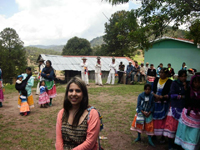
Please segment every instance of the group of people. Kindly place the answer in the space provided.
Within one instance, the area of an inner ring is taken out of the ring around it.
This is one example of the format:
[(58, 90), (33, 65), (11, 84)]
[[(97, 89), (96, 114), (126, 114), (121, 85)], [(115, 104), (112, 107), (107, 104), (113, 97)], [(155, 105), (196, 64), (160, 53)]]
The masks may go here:
[(200, 146), (200, 76), (198, 73), (192, 76), (190, 82), (187, 81), (187, 74), (186, 69), (183, 69), (178, 72), (178, 79), (173, 81), (169, 78), (170, 69), (161, 67), (159, 73), (159, 77), (156, 77), (153, 83), (153, 87), (151, 84), (146, 84), (144, 87), (144, 92), (139, 95), (138, 98), (136, 112), (134, 119), (131, 126), (131, 130), (138, 132), (138, 136), (135, 141), (136, 142), (141, 141), (141, 133), (145, 132), (148, 136), (148, 140), (150, 145), (155, 146), (152, 140), (152, 135), (156, 140), (157, 136), (161, 136), (160, 143), (165, 143), (165, 137), (168, 137), (169, 150), (178, 149), (182, 148), (188, 150), (199, 150)]
[[(43, 58), (42, 60), (41, 58), (39, 61), (39, 70), (38, 77), (40, 82), (39, 82), (37, 87), (36, 94), (39, 94), (38, 104), (40, 104), (40, 107), (43, 108), (47, 108), (48, 106), (52, 106), (52, 100), (55, 96), (56, 98), (56, 87), (54, 82), (55, 74), (50, 60), (47, 60), (45, 66)], [(20, 108), (20, 113), (22, 116), (26, 116), (30, 113), (30, 109), (33, 108), (34, 108), (34, 101), (32, 93), (32, 88), (34, 85), (34, 78), (32, 75), (32, 71), (30, 67), (27, 67), (25, 71), (27, 72), (17, 76), (17, 78), (15, 86), (16, 90), (18, 90), (19, 94), (18, 103), (18, 108)], [(4, 106), (2, 104), (2, 103), (4, 100), (3, 90), (2, 75), (2, 71), (0, 68), (0, 107)]]

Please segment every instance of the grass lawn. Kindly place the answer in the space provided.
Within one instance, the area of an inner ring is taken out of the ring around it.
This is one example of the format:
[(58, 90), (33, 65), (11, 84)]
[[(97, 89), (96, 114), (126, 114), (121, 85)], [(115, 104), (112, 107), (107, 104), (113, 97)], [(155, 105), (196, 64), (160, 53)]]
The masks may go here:
[[(38, 101), (38, 96), (35, 95), (35, 89), (33, 89), (33, 94), (35, 102), (35, 108), (31, 110), (31, 115), (24, 117), (19, 115), (19, 110), (17, 107), (17, 99), (18, 95), (16, 91), (12, 85), (10, 85), (5, 87), (5, 101), (2, 108), (0, 108), (0, 149), (3, 150), (51, 150), (55, 149), (55, 141), (56, 133), (55, 135), (56, 122), (57, 114), (62, 107), (64, 98), (66, 85), (61, 85), (57, 86), (58, 95), (53, 101), (53, 106), (49, 108), (45, 108), (41, 109), (37, 103)], [(106, 150), (126, 150), (155, 149), (148, 145), (148, 144), (146, 135), (142, 135), (142, 142), (134, 143), (137, 133), (130, 131), (130, 127), (135, 114), (137, 99), (138, 94), (143, 91), (143, 85), (107, 85), (100, 87), (93, 84), (88, 88), (89, 96), (89, 105), (96, 107), (103, 117), (104, 128), (100, 134), (100, 135), (105, 136), (109, 139), (105, 140), (101, 140), (102, 147)], [(158, 149), (163, 149), (163, 145), (158, 145)]]

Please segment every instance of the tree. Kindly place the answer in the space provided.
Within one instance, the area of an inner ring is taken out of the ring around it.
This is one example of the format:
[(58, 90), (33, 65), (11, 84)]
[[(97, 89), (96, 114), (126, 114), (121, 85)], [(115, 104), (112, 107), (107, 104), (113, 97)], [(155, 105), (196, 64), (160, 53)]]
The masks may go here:
[(189, 39), (193, 39), (195, 44), (199, 44), (200, 42), (200, 20), (198, 19), (193, 22), (192, 23), (192, 24), (189, 28), (190, 30), (188, 34), (187, 35), (188, 40)]
[(26, 53), (23, 45), (23, 41), (21, 41), (17, 33), (14, 29), (10, 28), (5, 28), (4, 30), (0, 32), (0, 65), (2, 69), (3, 72), (4, 82), (9, 81), (11, 77), (15, 77), (25, 71), (25, 70), (27, 63)]
[[(141, 0), (141, 2), (142, 6), (138, 9), (136, 11), (137, 17), (140, 17), (141, 27), (143, 27), (146, 35), (150, 36), (154, 35), (154, 39), (155, 39), (162, 36), (167, 32), (166, 28), (168, 25), (172, 25), (172, 27), (175, 31), (179, 26), (183, 24), (192, 22), (196, 19), (200, 17), (200, 1), (198, 0)], [(114, 5), (122, 3), (126, 3), (130, 0), (105, 0), (108, 1)]]
[(130, 56), (133, 52), (135, 49), (133, 48), (138, 41), (138, 40), (140, 40), (135, 38), (135, 34), (138, 34), (139, 27), (137, 23), (137, 19), (133, 12), (131, 13), (127, 11), (118, 11), (111, 16), (108, 23), (105, 23), (105, 33), (106, 33), (103, 37), (105, 44), (104, 48), (105, 48), (108, 53), (108, 55), (117, 56)]
[(87, 40), (82, 38), (79, 38), (75, 36), (76, 37), (71, 38), (64, 47), (63, 50), (62, 55), (90, 55), (92, 54), (92, 50), (90, 44), (91, 43)]

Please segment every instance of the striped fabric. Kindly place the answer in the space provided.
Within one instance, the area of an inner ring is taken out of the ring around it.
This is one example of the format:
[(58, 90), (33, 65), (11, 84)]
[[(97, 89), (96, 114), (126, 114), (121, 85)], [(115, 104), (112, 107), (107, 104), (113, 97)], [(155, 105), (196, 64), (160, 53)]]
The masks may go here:
[(87, 130), (88, 124), (87, 126), (87, 121), (88, 115), (85, 117), (81, 124), (76, 127), (74, 127), (68, 123), (67, 119), (66, 118), (65, 112), (63, 112), (62, 125), (61, 132), (62, 130), (63, 145), (65, 150), (70, 150), (84, 142), (86, 140)]

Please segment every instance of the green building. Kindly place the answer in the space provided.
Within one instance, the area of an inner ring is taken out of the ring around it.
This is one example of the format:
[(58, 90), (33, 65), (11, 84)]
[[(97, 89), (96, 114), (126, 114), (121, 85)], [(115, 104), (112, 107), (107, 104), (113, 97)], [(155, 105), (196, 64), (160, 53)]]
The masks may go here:
[(198, 69), (197, 70), (199, 73), (200, 71), (200, 47), (196, 45), (192, 42), (184, 39), (174, 38), (167, 37), (163, 37), (154, 41), (152, 46), (149, 50), (144, 52), (144, 59), (145, 63), (148, 62), (150, 63), (148, 64), (154, 64), (154, 67), (157, 68), (157, 66), (161, 63), (163, 63), (163, 66), (166, 67), (168, 63), (171, 63), (172, 69), (173, 67), (176, 75), (181, 68), (183, 62), (185, 62), (187, 67), (187, 69), (192, 68)]

